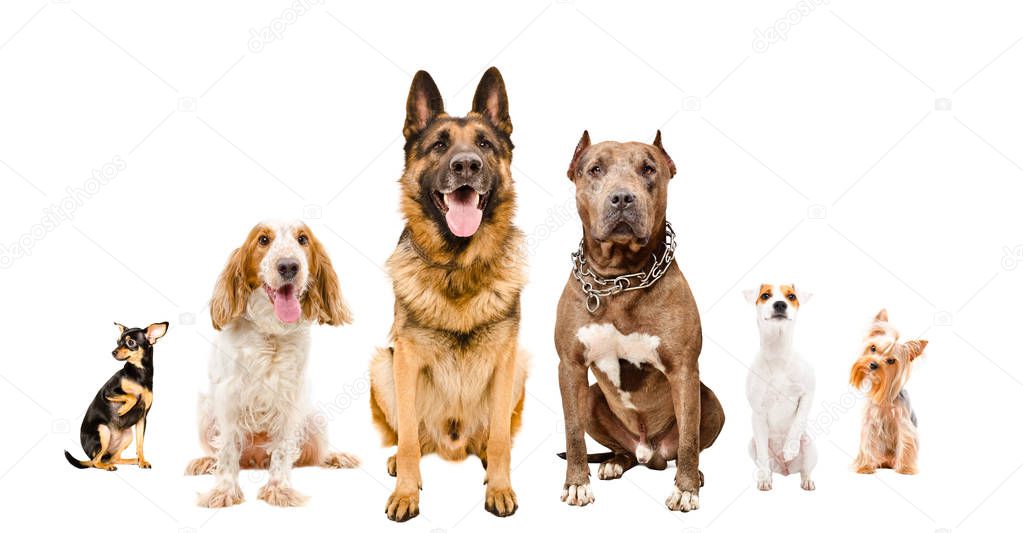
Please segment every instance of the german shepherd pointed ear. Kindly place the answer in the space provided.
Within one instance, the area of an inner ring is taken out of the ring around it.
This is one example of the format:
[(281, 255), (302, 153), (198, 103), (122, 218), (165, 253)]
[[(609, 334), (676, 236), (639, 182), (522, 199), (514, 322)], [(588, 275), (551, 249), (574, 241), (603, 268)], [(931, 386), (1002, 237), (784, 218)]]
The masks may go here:
[(506, 135), (511, 135), (513, 129), (509, 113), (509, 107), (505, 84), (499, 70), (495, 67), (490, 67), (483, 75), (476, 90), (473, 100), (472, 111), (483, 115), (489, 122), (500, 130)]
[(574, 151), (573, 157), (568, 170), (567, 175), (570, 180), (574, 181), (578, 168), (579, 162), (583, 153), (591, 144), (590, 138), (587, 130), (584, 131)]
[(433, 79), (428, 72), (421, 70), (414, 75), (407, 101), (407, 114), (403, 132), (406, 141), (410, 141), (418, 136), (436, 116), (444, 113), (444, 106), (442, 97), (438, 88)]
[(659, 149), (669, 165), (670, 177), (674, 177), (676, 173), (676, 168), (675, 164), (672, 159), (664, 148), (662, 144), (661, 137), (661, 131), (657, 130), (655, 138), (652, 145)]

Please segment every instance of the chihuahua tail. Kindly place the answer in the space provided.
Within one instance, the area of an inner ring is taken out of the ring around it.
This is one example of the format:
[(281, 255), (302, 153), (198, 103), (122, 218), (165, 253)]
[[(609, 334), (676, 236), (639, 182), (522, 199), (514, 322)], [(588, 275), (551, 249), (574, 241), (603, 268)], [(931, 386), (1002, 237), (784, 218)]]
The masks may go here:
[(90, 463), (81, 461), (73, 457), (69, 452), (65, 450), (64, 455), (68, 462), (73, 466), (79, 469), (85, 469), (90, 467)]
[[(613, 458), (616, 454), (613, 452), (606, 452), (602, 453), (588, 454), (587, 457), (587, 463), (602, 463)], [(561, 452), (556, 455), (562, 459), (567, 459), (567, 452)]]

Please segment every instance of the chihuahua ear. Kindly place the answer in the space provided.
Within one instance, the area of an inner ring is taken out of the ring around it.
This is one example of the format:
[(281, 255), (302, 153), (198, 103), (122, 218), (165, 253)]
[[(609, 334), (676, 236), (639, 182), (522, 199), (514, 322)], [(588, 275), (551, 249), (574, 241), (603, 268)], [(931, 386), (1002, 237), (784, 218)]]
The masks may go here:
[(590, 138), (587, 130), (584, 131), (574, 151), (571, 163), (567, 173), (568, 178), (573, 181), (575, 180), (579, 162), (583, 153), (591, 144)]
[(759, 294), (759, 290), (751, 289), (747, 289), (742, 291), (743, 296), (747, 303), (751, 304), (755, 304), (758, 298)]
[(662, 144), (661, 137), (661, 131), (657, 130), (655, 138), (653, 142), (654, 146), (659, 149), (667, 161), (669, 168), (670, 173), (669, 177), (673, 177), (676, 173), (676, 168), (675, 164), (672, 159), (664, 148)]
[(874, 320), (876, 321), (883, 322), (887, 322), (889, 321), (888, 314), (886, 310), (887, 309), (882, 308), (879, 313), (875, 316)]
[(119, 331), (119, 335), (123, 335), (123, 334), (128, 328), (125, 326), (119, 323), (115, 322), (114, 324), (118, 327)]
[(908, 351), (910, 357), (910, 361), (914, 360), (921, 355), (923, 355), (924, 350), (928, 344), (928, 340), (915, 340), (911, 341), (907, 341), (905, 345)]
[(152, 324), (146, 328), (146, 333), (145, 333), (147, 340), (150, 344), (155, 344), (157, 340), (164, 336), (168, 329), (169, 323), (166, 322)]

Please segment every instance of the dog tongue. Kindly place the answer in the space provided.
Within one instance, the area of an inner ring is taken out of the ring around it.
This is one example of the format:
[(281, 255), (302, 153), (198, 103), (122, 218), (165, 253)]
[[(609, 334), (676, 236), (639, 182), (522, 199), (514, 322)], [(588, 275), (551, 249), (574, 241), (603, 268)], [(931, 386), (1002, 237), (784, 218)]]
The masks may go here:
[(445, 202), (448, 208), (446, 215), (446, 222), (451, 232), (459, 237), (468, 237), (473, 235), (479, 228), (482, 218), (482, 210), (478, 208), (479, 196), (474, 190), (463, 188), (444, 195)]
[(297, 322), (301, 314), (301, 307), (292, 285), (287, 285), (278, 290), (273, 303), (275, 314), (279, 320), (285, 323), (292, 323)]

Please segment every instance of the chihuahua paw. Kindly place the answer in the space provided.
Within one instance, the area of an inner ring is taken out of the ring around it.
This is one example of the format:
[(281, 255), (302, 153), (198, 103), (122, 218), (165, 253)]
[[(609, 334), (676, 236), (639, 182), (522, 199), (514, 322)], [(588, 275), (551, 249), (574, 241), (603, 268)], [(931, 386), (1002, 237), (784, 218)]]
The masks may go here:
[(280, 507), (295, 507), (303, 505), (307, 501), (307, 497), (290, 487), (274, 482), (270, 482), (263, 486), (259, 491), (258, 498), (272, 505)]
[(137, 462), (138, 467), (142, 469), (151, 469), (152, 467), (151, 463), (143, 459), (139, 458)]
[(510, 487), (499, 489), (488, 485), (485, 498), (485, 509), (491, 513), (499, 517), (506, 517), (514, 514), (518, 507), (516, 494)]
[(360, 465), (360, 461), (358, 457), (352, 454), (341, 452), (329, 453), (324, 460), (323, 466), (330, 468), (355, 468)]
[(699, 497), (697, 493), (690, 491), (683, 491), (676, 488), (666, 501), (666, 505), (670, 511), (690, 512), (699, 508)]
[(580, 485), (566, 485), (563, 489), (561, 496), (561, 500), (571, 506), (585, 506), (595, 501), (594, 492), (590, 489), (589, 484), (582, 484)]
[(199, 506), (210, 508), (223, 508), (242, 503), (245, 500), (239, 486), (235, 485), (228, 487), (217, 487), (210, 491), (200, 495), (197, 502)]

